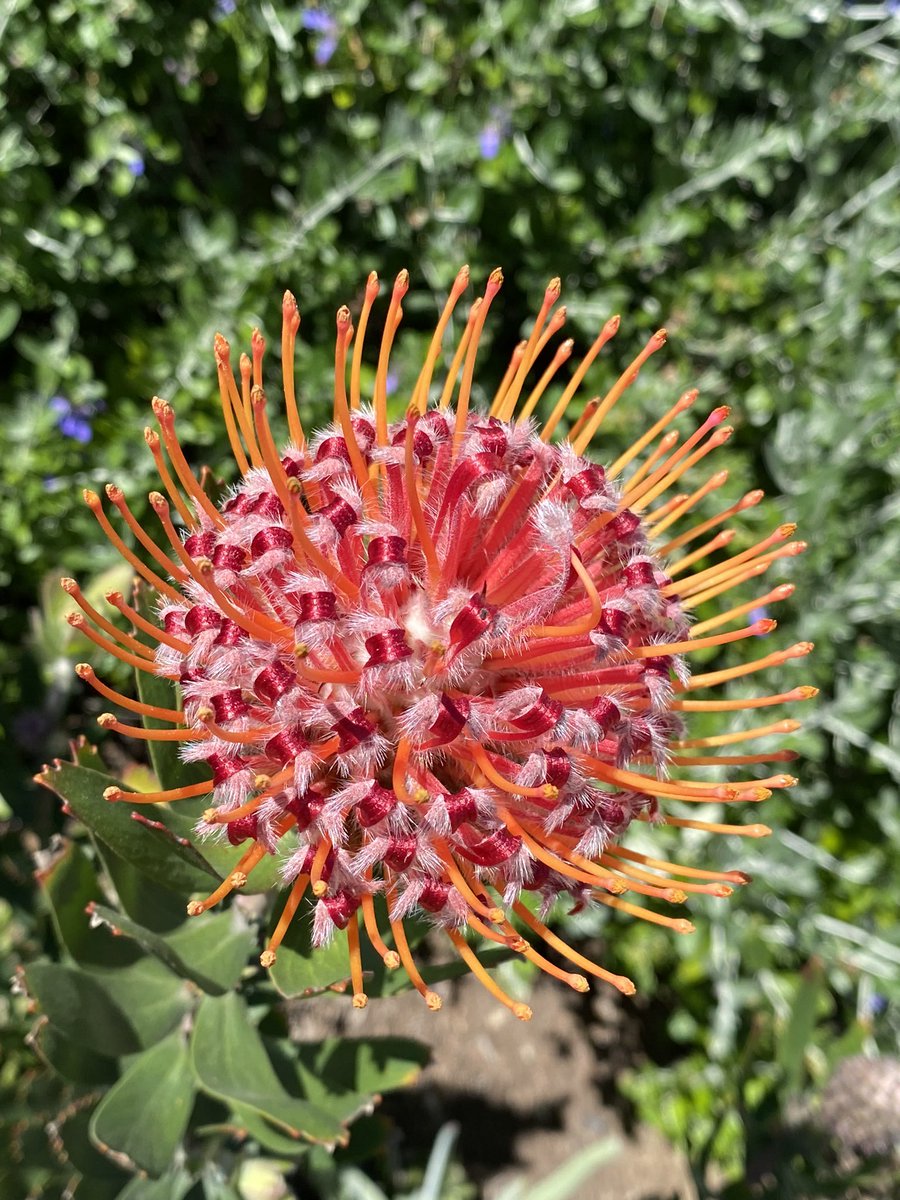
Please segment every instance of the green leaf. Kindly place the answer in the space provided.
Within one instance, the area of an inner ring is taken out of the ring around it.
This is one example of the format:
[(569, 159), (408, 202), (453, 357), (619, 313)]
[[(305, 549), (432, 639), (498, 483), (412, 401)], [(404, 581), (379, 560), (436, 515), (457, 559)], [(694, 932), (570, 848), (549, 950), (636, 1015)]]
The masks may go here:
[(271, 1126), (255, 1109), (232, 1102), (234, 1124), (242, 1134), (256, 1141), (265, 1149), (281, 1157), (298, 1158), (308, 1153), (309, 1144), (290, 1137)]
[(588, 1180), (595, 1176), (599, 1169), (622, 1153), (623, 1145), (618, 1139), (610, 1137), (589, 1146), (571, 1158), (549, 1176), (532, 1187), (525, 1194), (522, 1200), (572, 1200), (586, 1194), (585, 1189)]
[(787, 1023), (778, 1039), (776, 1049), (776, 1060), (783, 1073), (782, 1094), (786, 1097), (793, 1095), (801, 1089), (804, 1079), (806, 1054), (818, 1019), (818, 1002), (826, 986), (825, 972), (821, 961), (812, 960), (801, 975)]
[(150, 959), (143, 959), (129, 966), (105, 971), (88, 971), (49, 962), (31, 963), (24, 970), (27, 989), (56, 1029), (66, 1037), (100, 1054), (115, 1057), (145, 1049), (159, 1040), (177, 1024), (189, 1007), (189, 996), (182, 982), (160, 964)]
[(51, 1024), (46, 1017), (42, 1016), (28, 1035), (27, 1042), (43, 1062), (60, 1076), (68, 1081), (92, 1087), (107, 1085), (113, 1083), (118, 1075), (115, 1065), (110, 1058), (91, 1052), (84, 1044), (70, 1040)]
[(38, 879), (49, 905), (57, 938), (64, 951), (76, 961), (85, 965), (111, 965), (111, 960), (134, 961), (135, 953), (127, 947), (111, 945), (92, 929), (87, 909), (89, 905), (99, 900), (102, 894), (93, 866), (81, 846), (74, 842), (66, 842), (62, 850), (49, 867), (38, 874)]
[(109, 786), (120, 786), (115, 780), (92, 770), (57, 760), (52, 769), (41, 777), (68, 805), (76, 817), (98, 837), (125, 860), (166, 888), (185, 895), (195, 891), (209, 891), (211, 881), (218, 879), (210, 867), (203, 871), (197, 864), (197, 853), (173, 838), (169, 850), (162, 847), (158, 839), (141, 823), (132, 819), (131, 810), (127, 801), (109, 802), (102, 795)]
[(181, 1168), (175, 1168), (166, 1176), (157, 1180), (134, 1178), (120, 1193), (116, 1200), (183, 1200), (191, 1187), (194, 1180)]
[(149, 930), (125, 916), (101, 904), (95, 904), (92, 909), (93, 918), (107, 926), (112, 932), (132, 939), (180, 977), (190, 979), (206, 992), (216, 995), (224, 993), (235, 986), (247, 962), (254, 940), (252, 933), (241, 925), (234, 910), (213, 915), (189, 919), (181, 928), (162, 936)]
[(331, 1144), (346, 1142), (346, 1133), (341, 1123), (317, 1106), (288, 1094), (282, 1087), (257, 1031), (251, 1023), (244, 1002), (234, 993), (218, 998), (204, 997), (197, 1011), (191, 1041), (191, 1056), (196, 1077), (203, 1090), (227, 1103), (251, 1108), (267, 1120), (294, 1137)]
[(137, 923), (157, 933), (168, 933), (182, 926), (187, 919), (185, 898), (153, 881), (115, 853), (99, 839), (94, 839), (98, 852), (111, 879), (121, 908)]
[(141, 1170), (154, 1177), (161, 1176), (168, 1169), (187, 1128), (194, 1097), (194, 1080), (186, 1044), (177, 1032), (136, 1058), (95, 1109), (90, 1122), (90, 1138), (102, 1152), (114, 1151), (117, 1160), (132, 1170)]
[[(175, 809), (168, 809), (164, 815), (165, 823), (174, 834), (189, 841), (220, 879), (224, 879), (235, 870), (239, 861), (247, 853), (248, 843), (233, 846), (226, 840), (211, 839), (198, 841), (194, 832), (195, 818), (187, 815), (186, 806), (193, 802), (186, 802)], [(296, 844), (296, 835), (294, 831), (290, 831), (280, 839), (278, 856), (267, 854), (253, 869), (246, 884), (241, 890), (243, 894), (262, 894), (284, 887), (280, 874), (280, 863), (283, 855), (289, 854)], [(208, 802), (204, 800), (204, 806), (208, 806)]]
[(70, 1165), (85, 1177), (83, 1185), (90, 1196), (103, 1200), (114, 1197), (127, 1178), (120, 1166), (102, 1154), (90, 1141), (89, 1128), (91, 1113), (89, 1109), (80, 1108), (69, 1115), (62, 1115), (54, 1122), (66, 1157)]

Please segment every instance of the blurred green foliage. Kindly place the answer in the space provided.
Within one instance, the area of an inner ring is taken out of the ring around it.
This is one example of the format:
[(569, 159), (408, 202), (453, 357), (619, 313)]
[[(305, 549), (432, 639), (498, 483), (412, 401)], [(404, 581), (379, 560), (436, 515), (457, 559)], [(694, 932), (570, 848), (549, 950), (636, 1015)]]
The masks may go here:
[[(795, 1094), (826, 1078), (837, 1053), (897, 1042), (900, 956), (895, 938), (900, 840), (897, 686), (900, 673), (900, 407), (896, 404), (900, 243), (896, 117), (900, 109), (900, 20), (891, 4), (774, 5), (763, 0), (457, 0), (343, 0), (324, 33), (299, 4), (127, 0), (5, 0), (0, 18), (0, 369), (2, 376), (0, 567), (6, 644), (0, 656), (2, 953), (12, 963), (50, 945), (45, 924), (34, 921), (25, 850), (58, 827), (52, 804), (21, 781), (97, 711), (70, 672), (85, 646), (60, 620), (54, 580), (62, 572), (94, 580), (116, 563), (78, 494), (115, 478), (140, 507), (154, 474), (140, 435), (154, 391), (171, 399), (195, 458), (224, 473), (227, 447), (216, 414), (212, 332), (244, 345), (254, 323), (277, 335), (281, 290), (291, 287), (301, 304), (300, 396), (311, 421), (328, 410), (334, 308), (359, 301), (365, 273), (409, 267), (414, 280), (395, 360), (402, 406), (443, 293), (465, 260), (477, 281), (499, 263), (507, 273), (478, 370), (488, 395), (549, 276), (562, 275), (571, 333), (583, 347), (612, 312), (623, 313), (622, 331), (586, 384), (599, 390), (661, 323), (671, 337), (610, 420), (598, 457), (611, 457), (692, 382), (710, 405), (730, 403), (738, 433), (722, 457), (733, 498), (758, 482), (772, 497), (750, 515), (751, 535), (780, 519), (796, 520), (811, 549), (790, 565), (797, 594), (778, 614), (787, 635), (816, 641), (816, 655), (783, 679), (822, 688), (795, 743), (803, 756), (801, 786), (768, 802), (765, 819), (777, 832), (767, 843), (712, 844), (688, 835), (666, 852), (748, 868), (757, 883), (726, 903), (696, 904), (698, 933), (688, 940), (589, 914), (568, 921), (586, 939), (604, 937), (606, 960), (639, 980), (648, 1061), (627, 1086), (636, 1105), (689, 1151), (700, 1178), (712, 1162), (731, 1197), (744, 1194), (747, 1159)], [(791, 1022), (810, 970), (818, 981), (810, 1027)]]

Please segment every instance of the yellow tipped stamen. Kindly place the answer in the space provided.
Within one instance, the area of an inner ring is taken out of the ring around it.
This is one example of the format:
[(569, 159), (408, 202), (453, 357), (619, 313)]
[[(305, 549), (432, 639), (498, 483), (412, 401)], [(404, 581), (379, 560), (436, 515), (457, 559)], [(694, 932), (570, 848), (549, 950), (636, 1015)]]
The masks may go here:
[(226, 522), (214, 504), (209, 500), (190, 468), (185, 457), (175, 432), (175, 415), (170, 405), (160, 397), (154, 397), (151, 405), (159, 424), (164, 445), (184, 490), (198, 506), (198, 512), (201, 508), (213, 524), (221, 528)]
[(323, 836), (317, 846), (310, 870), (310, 878), (313, 894), (317, 897), (321, 897), (328, 893), (328, 884), (321, 876), (332, 848), (332, 841), (327, 837)]
[[(99, 628), (111, 636), (111, 638), (132, 652), (150, 661), (154, 661), (154, 653), (152, 649), (135, 638), (121, 630), (96, 610), (84, 597), (76, 581), (67, 577), (60, 580), (61, 587), (75, 602), (85, 615), (91, 619)], [(67, 621), (73, 614), (67, 614)]]
[(372, 946), (389, 970), (397, 970), (400, 965), (400, 958), (396, 951), (388, 949), (381, 936), (377, 924), (373, 896), (365, 891), (360, 899), (367, 936)]
[(633, 887), (633, 880), (638, 879), (652, 886), (642, 894), (652, 895), (673, 903), (683, 903), (688, 894), (709, 894), (723, 899), (732, 894), (733, 888), (722, 882), (702, 883), (679, 881), (674, 889), (665, 878), (637, 866), (632, 862), (625, 862), (620, 857), (605, 851), (600, 861), (619, 872), (629, 880), (629, 888), (641, 892), (641, 888)]
[(495, 268), (489, 276), (484, 295), (474, 320), (467, 350), (456, 410), (456, 415), (453, 442), (453, 458), (458, 455), (468, 416), (470, 396), (475, 364), (480, 338), (491, 303), (502, 286), (503, 274), (499, 268)]
[(424, 999), (429, 1010), (434, 1012), (439, 1011), (442, 1006), (441, 998), (426, 985), (414, 962), (408, 944), (402, 921), (396, 920), (389, 917), (389, 921), (398, 955), (407, 974), (414, 987)]
[(586, 883), (593, 887), (600, 886), (609, 886), (613, 891), (618, 890), (609, 874), (602, 872), (592, 863), (582, 860), (579, 867), (549, 850), (550, 840), (538, 830), (536, 836), (531, 836), (526, 827), (515, 818), (508, 810), (500, 808), (498, 812), (510, 833), (520, 838), (533, 856), (539, 861), (557, 873), (582, 883)]
[(631, 658), (636, 659), (655, 657), (662, 655), (682, 655), (695, 651), (723, 645), (753, 636), (765, 636), (777, 627), (777, 622), (773, 619), (766, 618), (755, 622), (753, 624), (731, 632), (670, 643), (655, 643), (634, 647), (628, 647), (627, 652)]
[(773, 666), (777, 666), (792, 659), (806, 656), (813, 650), (813, 642), (802, 642), (783, 650), (732, 668), (693, 676), (684, 690), (691, 691), (714, 686)]
[(590, 974), (610, 984), (624, 995), (633, 995), (636, 990), (634, 983), (626, 977), (614, 974), (588, 959), (569, 946), (526, 908), (519, 900), (512, 905), (514, 911), (524, 924), (568, 960)]
[(360, 946), (360, 936), (358, 918), (355, 913), (349, 921), (346, 931), (350, 969), (351, 986), (353, 991), (353, 1007), (360, 1009), (365, 1008), (369, 999), (364, 991), (363, 974)]
[(705, 590), (699, 590), (689, 580), (685, 581), (684, 596), (679, 593), (683, 608), (692, 609), (724, 591), (728, 591), (742, 582), (765, 572), (772, 563), (782, 558), (796, 556), (806, 551), (808, 544), (802, 541), (794, 541), (761, 555), (747, 563), (730, 566), (726, 563), (721, 564), (721, 571), (705, 581)]
[(377, 273), (373, 271), (368, 275), (362, 309), (360, 315), (351, 368), (350, 397), (350, 407), (354, 412), (360, 408), (361, 398), (361, 365), (367, 327), (372, 307), (379, 293), (380, 287)]
[(522, 340), (517, 345), (513, 351), (503, 377), (493, 399), (490, 410), (490, 416), (498, 416), (503, 404), (503, 400), (510, 385), (518, 370), (525, 353), (528, 341)]
[(371, 519), (376, 519), (381, 515), (377, 495), (358, 444), (351, 420), (345, 385), (347, 351), (353, 332), (349, 309), (342, 307), (337, 314), (337, 335), (335, 349), (334, 395), (334, 415), (341, 428), (353, 471), (363, 496), (366, 515)]
[[(655, 472), (657, 464), (677, 445), (681, 434), (676, 430), (670, 430), (661, 438), (659, 443), (640, 465), (632, 474), (628, 480), (626, 496), (637, 492), (648, 476)], [(611, 519), (612, 513), (606, 518)]]
[(86, 488), (83, 492), (84, 500), (97, 520), (107, 537), (122, 557), (149, 583), (159, 592), (177, 603), (183, 602), (183, 595), (144, 564), (127, 546), (112, 526), (105, 514), (99, 496)]
[(736, 535), (736, 530), (728, 529), (720, 532), (688, 554), (666, 566), (666, 574), (671, 578), (682, 573), (698, 561), (719, 549), (723, 548), (731, 542)]
[(519, 951), (526, 959), (534, 964), (544, 973), (564, 983), (574, 990), (583, 994), (590, 990), (590, 985), (585, 976), (567, 971), (552, 963), (532, 947), (529, 943), (525, 942), (524, 946)]
[(439, 409), (446, 409), (450, 404), (456, 383), (472, 334), (473, 329), (479, 313), (484, 301), (483, 297), (478, 297), (471, 305), (464, 330), (452, 359), (445, 381), (439, 403)]
[(735, 799), (734, 787), (693, 781), (689, 784), (678, 781), (662, 781), (637, 773), (614, 767), (581, 751), (575, 751), (573, 755), (577, 761), (586, 765), (597, 779), (656, 797), (707, 802), (714, 799), (726, 802)]
[(722, 824), (682, 818), (677, 818), (667, 815), (664, 820), (665, 824), (681, 828), (693, 829), (715, 834), (742, 836), (754, 838), (761, 838), (771, 835), (772, 829), (764, 824), (736, 825)]
[(499, 986), (480, 962), (475, 954), (460, 934), (454, 930), (447, 929), (447, 933), (458, 953), (473, 974), (487, 991), (513, 1013), (519, 1020), (528, 1021), (532, 1015), (532, 1011), (528, 1005), (514, 1000)]
[(644, 519), (644, 526), (652, 533), (656, 523), (668, 515), (685, 502), (689, 498), (687, 493), (679, 493), (655, 508), (646, 513)]
[[(630, 496), (623, 498), (622, 505), (636, 512), (641, 512), (666, 491), (679, 479), (712, 451), (725, 444), (730, 438), (734, 431), (732, 426), (720, 426), (715, 428), (706, 440), (697, 450), (681, 461), (663, 476), (658, 483), (650, 487), (650, 480), (645, 481), (646, 490), (642, 490), (639, 498), (632, 499)], [(676, 452), (672, 457), (672, 461), (680, 458), (680, 452)], [(669, 464), (663, 464), (654, 474), (655, 476)], [(686, 442), (683, 450), (688, 446)]]
[(153, 660), (141, 655), (131, 653), (98, 632), (90, 625), (82, 613), (70, 613), (66, 615), (66, 622), (77, 630), (99, 647), (133, 668), (155, 676), (159, 673)]
[(187, 580), (187, 576), (180, 566), (169, 557), (146, 532), (136, 519), (130, 509), (120, 488), (112, 484), (107, 484), (105, 488), (106, 495), (120, 513), (132, 532), (155, 560), (164, 570), (181, 583)]
[(674, 420), (679, 415), (691, 407), (699, 394), (695, 388), (685, 392), (667, 412), (644, 434), (625, 451), (612, 465), (606, 472), (608, 479), (614, 479)]
[(729, 745), (765, 736), (789, 734), (797, 731), (802, 728), (801, 722), (791, 719), (786, 719), (749, 729), (731, 732), (725, 734), (691, 739), (676, 740), (670, 743), (673, 749), (708, 748)]
[(152, 454), (156, 468), (164, 487), (183, 522), (188, 529), (196, 528), (199, 523), (197, 516), (188, 508), (167, 467), (163, 456), (160, 438), (156, 431), (146, 427), (143, 435), (146, 443)]
[(716, 628), (746, 613), (765, 606), (770, 603), (778, 602), (789, 598), (795, 590), (795, 584), (781, 584), (764, 595), (730, 609), (708, 620), (698, 623), (691, 628), (690, 635), (693, 638), (712, 629)]
[(413, 527), (425, 558), (430, 589), (435, 589), (441, 578), (441, 567), (431, 535), (427, 525), (418, 490), (418, 484), (414, 452), (414, 434), (418, 414), (411, 409), (408, 414), (404, 450), (404, 465), (407, 495)]
[(227, 376), (231, 372), (228, 357), (230, 347), (221, 334), (215, 334), (214, 351), (216, 359), (220, 401), (228, 438), (236, 463), (243, 476), (250, 471), (250, 465), (241, 442), (235, 417), (235, 411), (229, 391)]
[(503, 910), (491, 904), (479, 887), (477, 880), (471, 880), (462, 865), (456, 861), (446, 841), (435, 839), (434, 847), (444, 863), (451, 882), (464, 898), (471, 909), (493, 923), (503, 920)]
[(796, 531), (796, 525), (789, 522), (780, 526), (766, 537), (747, 549), (709, 568), (694, 574), (686, 580), (671, 583), (662, 589), (664, 595), (675, 594), (689, 596), (702, 589), (711, 581), (751, 561), (758, 562), (770, 547), (789, 538)]
[(430, 346), (415, 386), (413, 390), (412, 402), (421, 416), (427, 411), (429, 395), (434, 369), (441, 350), (446, 327), (459, 299), (469, 285), (469, 269), (466, 264), (458, 272), (431, 340)]
[(184, 724), (184, 714), (178, 710), (149, 705), (125, 696), (110, 687), (98, 678), (92, 666), (85, 663), (78, 663), (75, 668), (77, 676), (86, 682), (105, 698), (125, 709), (150, 718), (169, 721), (175, 724)]
[(558, 795), (558, 790), (555, 786), (547, 784), (536, 787), (529, 787), (518, 785), (501, 774), (493, 765), (486, 751), (477, 743), (465, 742), (464, 747), (467, 754), (473, 759), (484, 776), (496, 787), (505, 792), (520, 796), (528, 796), (545, 799), (555, 799)]
[(153, 792), (135, 792), (125, 791), (116, 786), (107, 787), (103, 793), (103, 797), (109, 802), (127, 802), (131, 804), (156, 804), (176, 802), (183, 799), (194, 798), (212, 793), (214, 785), (212, 779), (199, 783), (179, 788)]
[[(758, 489), (747, 493), (739, 500), (714, 516), (692, 527), (680, 535), (665, 543), (658, 551), (662, 556), (671, 553), (739, 513), (756, 506), (764, 498), (764, 492)], [(665, 521), (654, 527), (654, 535), (658, 536), (708, 494), (726, 482), (728, 475), (728, 471), (719, 471), (712, 475), (701, 488), (688, 499), (691, 501)]]
[(411, 749), (410, 742), (406, 738), (400, 737), (397, 744), (392, 769), (392, 789), (399, 799), (407, 805), (415, 806), (427, 799), (427, 792), (420, 788), (417, 793), (411, 793), (407, 785), (407, 778)]
[(191, 649), (190, 644), (170, 634), (144, 617), (132, 606), (127, 603), (119, 592), (107, 592), (103, 598), (129, 620), (133, 625), (159, 642), (185, 654)]
[(260, 454), (254, 437), (249, 399), (253, 366), (247, 354), (240, 354), (239, 365), (241, 377), (241, 390), (239, 394), (230, 363), (230, 348), (228, 342), (219, 334), (215, 344), (217, 364), (221, 363), (222, 376), (231, 405), (250, 457), (251, 465), (259, 468), (262, 464)]
[(549, 282), (545, 291), (541, 307), (537, 315), (520, 364), (503, 400), (499, 415), (502, 420), (512, 420), (524, 382), (539, 352), (539, 340), (550, 311), (558, 300), (561, 290), (561, 280), (557, 276)]
[(114, 732), (140, 740), (165, 742), (172, 741), (198, 741), (207, 740), (211, 734), (206, 730), (197, 730), (192, 728), (160, 729), (148, 729), (141, 726), (128, 726), (119, 722), (112, 713), (104, 713), (97, 717), (97, 722), (104, 730)]
[(672, 755), (670, 760), (673, 765), (688, 767), (703, 766), (725, 766), (758, 764), (776, 762), (786, 762), (795, 761), (799, 756), (796, 751), (786, 750), (777, 750), (766, 753), (739, 755), (702, 756), (698, 755)]
[(290, 291), (285, 291), (282, 306), (282, 329), (281, 340), (282, 370), (286, 412), (291, 443), (300, 451), (305, 450), (306, 442), (297, 406), (294, 380), (296, 339), (301, 320), (296, 299)]
[[(625, 502), (630, 507), (635, 508), (639, 500), (641, 509), (646, 507), (658, 493), (656, 489), (666, 478), (670, 478), (678, 464), (682, 462), (710, 430), (716, 431), (730, 411), (726, 406), (720, 406), (711, 413), (670, 457), (646, 479), (639, 489), (634, 486), (633, 481), (629, 481), (625, 496)], [(692, 463), (699, 460), (693, 457), (687, 461)]]
[(387, 378), (390, 355), (397, 328), (402, 318), (402, 310), (401, 303), (409, 288), (409, 272), (404, 268), (398, 274), (395, 281), (383, 331), (375, 379), (374, 402), (376, 433), (376, 441), (379, 446), (386, 446), (388, 442), (387, 399)]
[(253, 371), (253, 387), (262, 387), (262, 366), (266, 345), (265, 340), (259, 328), (254, 328), (251, 337), (251, 344)]
[(745, 698), (738, 698), (723, 700), (687, 700), (681, 699), (673, 701), (671, 706), (678, 711), (697, 711), (701, 712), (720, 711), (738, 711), (779, 705), (785, 703), (810, 699), (818, 695), (819, 689), (806, 686), (801, 686), (784, 693)]
[(582, 582), (590, 604), (588, 614), (568, 625), (533, 626), (529, 631), (530, 636), (537, 638), (576, 636), (588, 633), (596, 627), (602, 616), (603, 608), (602, 601), (593, 580), (577, 554), (573, 552), (570, 559), (572, 567)]
[(719, 872), (693, 867), (689, 867), (664, 860), (660, 860), (621, 846), (606, 848), (605, 854), (626, 859), (663, 871), (692, 878), (743, 884), (749, 882), (749, 877), (741, 871)]
[(679, 934), (688, 934), (695, 932), (695, 926), (685, 918), (671, 918), (644, 908), (619, 898), (597, 893), (594, 897), (598, 902), (632, 916), (670, 929)]
[(714, 584), (705, 590), (679, 602), (684, 610), (691, 611), (724, 592), (730, 591), (742, 583), (760, 576), (768, 570), (769, 562), (760, 562), (750, 564), (725, 575)]
[(301, 875), (296, 878), (291, 888), (279, 919), (265, 949), (260, 956), (261, 965), (268, 970), (275, 963), (277, 952), (292, 922), (306, 891), (310, 878), (306, 875)]
[(595, 396), (587, 402), (583, 411), (572, 426), (567, 435), (566, 440), (570, 444), (574, 442), (591, 419), (599, 407), (601, 401), (599, 396)]
[(529, 395), (517, 419), (518, 424), (528, 420), (559, 368), (570, 358), (574, 347), (573, 339), (568, 339), (559, 346), (552, 360), (543, 373), (539, 381)]
[(665, 344), (667, 336), (666, 329), (661, 329), (653, 334), (639, 354), (629, 365), (606, 395), (593, 416), (574, 443), (576, 453), (583, 454), (593, 439), (602, 422), (627, 389), (637, 379), (641, 366), (658, 350)]
[[(548, 443), (571, 401), (578, 391), (590, 367), (602, 349), (618, 331), (621, 318), (616, 314), (606, 322), (569, 382), (540, 433), (541, 441)], [(599, 398), (589, 414), (586, 407), (581, 428), (577, 424), (570, 432), (568, 440), (574, 444), (584, 428), (590, 424), (600, 407)], [(595, 404), (592, 399), (590, 406)]]

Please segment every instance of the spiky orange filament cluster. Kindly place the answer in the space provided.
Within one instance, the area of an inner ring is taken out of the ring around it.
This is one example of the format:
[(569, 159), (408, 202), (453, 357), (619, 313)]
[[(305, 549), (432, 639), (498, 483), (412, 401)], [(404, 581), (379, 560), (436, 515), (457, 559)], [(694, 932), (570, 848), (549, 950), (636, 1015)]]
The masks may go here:
[[(103, 714), (103, 727), (143, 739), (178, 741), (184, 759), (209, 765), (209, 782), (135, 797), (111, 787), (108, 800), (156, 804), (209, 795), (198, 834), (248, 845), (236, 868), (216, 891), (188, 908), (198, 914), (230, 894), (291, 830), (294, 848), (281, 863), (289, 898), (261, 959), (269, 967), (305, 896), (312, 899), (314, 941), (345, 932), (354, 1005), (366, 1005), (360, 928), (389, 968), (403, 967), (431, 1009), (441, 1005), (414, 964), (403, 921), (414, 910), (430, 916), (485, 988), (523, 1020), (531, 1014), (487, 974), (464, 937), (469, 930), (510, 949), (580, 992), (591, 974), (630, 994), (633, 984), (572, 950), (523, 901), (528, 892), (600, 904), (682, 934), (693, 926), (651, 906), (683, 903), (690, 892), (724, 897), (748, 879), (740, 871), (711, 872), (647, 856), (621, 844), (633, 819), (760, 838), (764, 825), (727, 825), (670, 815), (670, 804), (758, 802), (796, 781), (784, 773), (761, 779), (745, 772), (728, 784), (702, 778), (705, 768), (787, 762), (788, 750), (720, 754), (721, 748), (794, 732), (797, 721), (781, 720), (714, 736), (685, 738), (683, 718), (693, 711), (738, 711), (811, 698), (811, 687), (743, 700), (694, 699), (694, 694), (809, 653), (804, 642), (725, 669), (690, 674), (692, 653), (772, 633), (775, 621), (754, 612), (792, 594), (784, 583), (692, 626), (690, 612), (804, 549), (787, 524), (746, 549), (730, 552), (732, 517), (760, 502), (759, 491), (699, 521), (694, 514), (727, 477), (723, 470), (678, 489), (730, 435), (726, 408), (716, 408), (683, 439), (677, 423), (698, 399), (688, 391), (606, 469), (584, 457), (609, 413), (667, 336), (657, 331), (603, 396), (587, 400), (560, 444), (550, 439), (573, 405), (590, 366), (618, 330), (618, 316), (606, 323), (539, 427), (532, 416), (574, 351), (571, 339), (551, 345), (564, 323), (559, 280), (550, 281), (533, 328), (515, 351), (488, 413), (473, 400), (479, 340), (504, 278), (497, 269), (470, 308), (443, 384), (432, 387), (452, 315), (470, 280), (464, 267), (453, 284), (402, 419), (389, 420), (386, 376), (410, 276), (402, 271), (392, 287), (370, 405), (361, 395), (363, 341), (378, 293), (377, 276), (368, 277), (356, 341), (349, 309), (337, 313), (333, 425), (309, 437), (302, 426), (295, 388), (294, 347), (300, 320), (293, 295), (284, 294), (281, 352), (289, 446), (276, 449), (263, 382), (264, 340), (257, 330), (235, 380), (228, 343), (217, 335), (214, 347), (224, 424), (241, 480), (222, 505), (209, 499), (180, 446), (171, 405), (153, 400), (159, 431), (145, 434), (164, 488), (149, 497), (160, 527), (154, 535), (137, 522), (118, 487), (106, 496), (153, 565), (129, 548), (93, 492), (84, 497), (114, 545), (159, 594), (158, 625), (111, 593), (107, 600), (156, 643), (155, 651), (92, 608), (72, 580), (62, 582), (80, 610), (69, 618), (97, 644), (139, 671), (161, 674), (179, 684), (183, 703), (165, 709), (119, 695), (82, 663), (78, 675), (107, 699), (158, 724), (145, 730)], [(513, 919), (579, 971), (551, 963), (512, 923)], [(374, 897), (387, 900), (390, 932), (379, 929)]]

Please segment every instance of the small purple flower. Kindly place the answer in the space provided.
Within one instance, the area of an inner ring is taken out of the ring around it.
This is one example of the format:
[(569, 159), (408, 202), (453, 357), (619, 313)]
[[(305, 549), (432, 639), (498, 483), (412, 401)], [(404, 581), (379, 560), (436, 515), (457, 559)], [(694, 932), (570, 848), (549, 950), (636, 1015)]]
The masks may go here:
[(868, 1001), (867, 1006), (870, 1015), (877, 1017), (884, 1013), (888, 1005), (888, 1000), (883, 994), (877, 993), (873, 993)]
[(397, 390), (399, 383), (399, 379), (397, 373), (393, 371), (388, 371), (385, 382), (386, 386), (386, 395), (389, 396), (393, 395)]
[(91, 419), (96, 410), (96, 406), (88, 406), (84, 408), (76, 408), (68, 398), (61, 395), (55, 395), (49, 402), (49, 409), (57, 415), (56, 427), (63, 436), (71, 439), (81, 444), (88, 444), (92, 439)]
[(316, 65), (321, 66), (327, 65), (334, 53), (337, 47), (337, 38), (332, 34), (323, 37), (319, 39), (313, 50), (313, 58)]
[(145, 172), (145, 163), (142, 156), (138, 155), (127, 163), (129, 172), (136, 178), (143, 176)]
[(509, 133), (509, 118), (507, 113), (502, 107), (496, 106), (491, 110), (490, 118), (480, 131), (478, 141), (480, 154), (483, 160), (490, 161), (496, 158)]
[[(749, 617), (751, 624), (760, 621), (768, 619), (769, 615), (767, 608), (761, 606), (752, 609), (749, 614)], [(755, 636), (766, 636), (762, 632)]]
[(329, 35), (334, 33), (337, 26), (334, 18), (328, 13), (320, 9), (312, 8), (304, 8), (301, 14), (301, 27), (309, 31)]
[(215, 12), (218, 17), (223, 18), (233, 14), (236, 9), (236, 0), (216, 0), (215, 8)]

